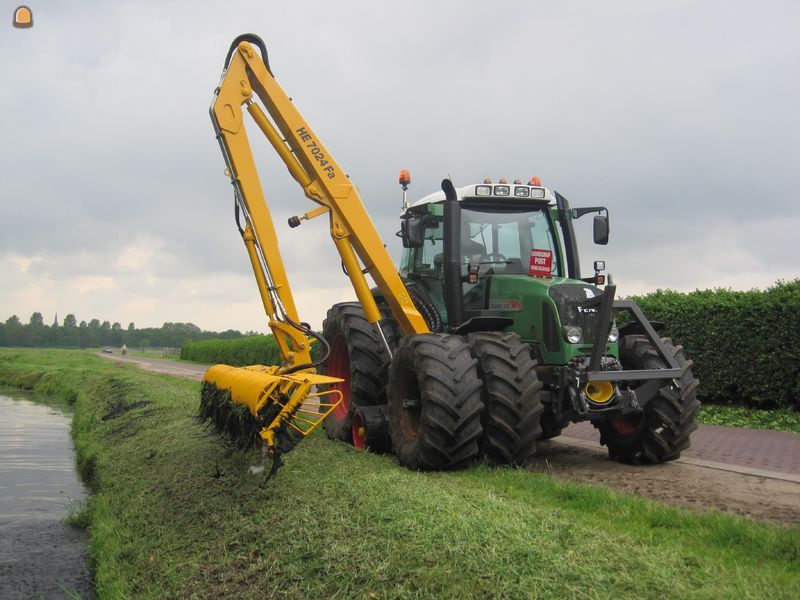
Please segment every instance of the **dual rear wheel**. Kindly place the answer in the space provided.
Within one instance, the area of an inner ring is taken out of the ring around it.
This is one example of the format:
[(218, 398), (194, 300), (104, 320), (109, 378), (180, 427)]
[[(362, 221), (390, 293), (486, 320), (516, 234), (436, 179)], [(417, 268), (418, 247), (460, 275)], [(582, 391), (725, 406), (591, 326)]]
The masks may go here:
[(524, 464), (535, 454), (535, 441), (541, 434), (539, 419), (543, 409), (540, 397), (541, 386), (528, 347), (513, 333), (487, 332), (461, 336), (445, 334), (424, 334), (405, 337), (396, 344), (397, 334), (387, 326), (383, 331), (394, 350), (391, 363), (372, 325), (367, 322), (358, 304), (346, 303), (333, 306), (323, 326), (323, 334), (332, 346), (326, 366), (326, 373), (346, 380), (332, 387), (342, 392), (345, 401), (325, 420), (324, 426), (329, 438), (348, 442), (377, 451), (393, 451), (401, 463), (410, 468), (421, 470), (446, 470), (463, 468), (482, 455), (492, 464)]

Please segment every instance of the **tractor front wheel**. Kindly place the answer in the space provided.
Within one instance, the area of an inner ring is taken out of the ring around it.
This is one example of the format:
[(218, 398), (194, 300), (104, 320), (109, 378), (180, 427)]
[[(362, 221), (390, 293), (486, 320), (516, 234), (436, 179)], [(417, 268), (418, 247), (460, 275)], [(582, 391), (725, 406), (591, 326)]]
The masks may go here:
[(476, 360), (471, 355), (469, 345), (464, 338), (454, 335), (429, 333), (411, 336), (402, 339), (396, 351), (390, 368), (389, 387), (389, 424), (393, 449), (400, 463), (413, 470), (452, 470), (466, 467), (477, 457), (479, 450), (478, 443), (482, 433), (481, 420), (483, 405), (481, 398), (481, 382), (478, 377)]
[[(639, 402), (644, 404), (643, 413), (633, 416), (610, 416), (608, 420), (597, 425), (601, 435), (601, 444), (606, 445), (611, 458), (620, 462), (635, 464), (646, 463), (659, 463), (679, 458), (682, 451), (690, 446), (690, 435), (697, 427), (695, 417), (700, 404), (696, 397), (698, 382), (692, 375), (691, 362), (686, 359), (681, 346), (674, 346), (668, 338), (662, 338), (663, 343), (683, 370), (682, 375), (658, 389), (651, 398), (639, 398)], [(633, 370), (669, 368), (650, 341), (643, 335), (627, 335), (620, 340), (620, 360), (624, 368)]]

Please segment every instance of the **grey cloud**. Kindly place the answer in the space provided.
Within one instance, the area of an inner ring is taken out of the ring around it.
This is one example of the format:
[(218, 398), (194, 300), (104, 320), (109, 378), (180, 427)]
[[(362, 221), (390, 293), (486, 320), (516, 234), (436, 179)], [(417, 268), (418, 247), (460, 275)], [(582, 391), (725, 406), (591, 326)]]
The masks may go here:
[[(402, 8), (366, 2), (342, 2), (323, 20), (316, 5), (229, 3), (177, 2), (137, 4), (110, 2), (90, 6), (42, 5), (33, 30), (0, 34), (0, 108), (4, 117), (4, 142), (0, 147), (0, 255), (45, 256), (29, 274), (56, 281), (108, 272), (120, 278), (119, 288), (81, 299), (98, 316), (109, 306), (147, 298), (150, 323), (157, 324), (174, 314), (177, 297), (163, 288), (196, 289), (196, 281), (247, 281), (250, 268), (232, 221), (231, 192), (206, 113), (230, 39), (247, 29), (264, 35), (278, 80), (356, 184), (394, 259), (400, 250), (395, 233), (401, 194), (395, 180), (400, 167), (412, 169), (412, 198), (434, 191), (447, 174), (462, 184), (488, 178), (538, 176), (577, 205), (605, 203), (612, 213), (612, 242), (607, 248), (592, 247), (586, 230), (581, 255), (585, 270), (595, 256), (616, 264), (616, 274), (651, 288), (704, 285), (690, 271), (742, 288), (723, 247), (706, 244), (710, 231), (749, 256), (767, 280), (797, 272), (790, 228), (776, 228), (775, 222), (798, 223), (793, 167), (800, 154), (799, 81), (793, 76), (800, 54), (796, 38), (800, 17), (796, 3), (705, 2), (626, 2), (617, 4), (508, 2), (499, 7), (459, 2), (405, 4)], [(299, 295), (313, 296), (315, 288), (346, 288), (323, 218), (289, 231), (285, 218), (313, 208), (259, 136), (251, 136), (293, 284)], [(226, 302), (251, 300), (253, 327), (264, 327), (254, 286), (228, 294), (206, 285), (185, 309), (187, 318), (207, 327), (226, 328)], [(145, 270), (113, 270), (120, 249), (141, 239), (151, 240), (160, 251)], [(0, 292), (0, 313), (50, 310)], [(673, 246), (702, 260), (702, 268), (673, 264), (668, 254)]]

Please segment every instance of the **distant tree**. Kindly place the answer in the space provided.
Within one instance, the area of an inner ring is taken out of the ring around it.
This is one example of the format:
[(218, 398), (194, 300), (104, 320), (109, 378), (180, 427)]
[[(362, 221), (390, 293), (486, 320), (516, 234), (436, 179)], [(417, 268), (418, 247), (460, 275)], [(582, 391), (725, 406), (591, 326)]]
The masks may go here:
[(87, 334), (83, 342), (84, 347), (95, 347), (100, 345), (103, 343), (102, 339), (101, 324), (99, 319), (90, 319), (87, 330)]
[(5, 323), (5, 343), (9, 346), (21, 346), (26, 345), (26, 342), (23, 327), (17, 315), (13, 315), (7, 319)]
[(237, 339), (243, 337), (242, 333), (237, 330), (228, 329), (228, 330), (222, 332), (218, 334), (214, 337), (218, 337), (222, 339)]
[(87, 322), (83, 320), (79, 323), (78, 330), (78, 335), (76, 341), (76, 345), (80, 347), (89, 347), (89, 331)]
[(123, 341), (123, 333), (121, 325), (119, 322), (114, 322), (111, 326), (111, 330), (109, 334), (109, 344), (116, 346), (122, 345)]
[(188, 341), (211, 339), (236, 339), (244, 336), (240, 331), (230, 329), (222, 332), (204, 331), (194, 323), (165, 322), (160, 328), (150, 328), (136, 329), (135, 324), (131, 321), (125, 331), (119, 322), (102, 321), (95, 319), (77, 322), (76, 316), (70, 312), (63, 318), (63, 326), (59, 326), (57, 313), (52, 326), (44, 325), (42, 313), (34, 311), (27, 324), (23, 324), (16, 314), (0, 323), (0, 346), (44, 346), (67, 347), (94, 347), (106, 345), (120, 346), (124, 343), (131, 347), (180, 347)]
[(57, 345), (61, 346), (74, 347), (80, 345), (79, 331), (76, 318), (74, 314), (70, 313), (64, 318), (63, 327), (59, 330), (57, 340)]
[(30, 318), (28, 327), (24, 328), (23, 332), (26, 340), (24, 345), (39, 347), (47, 345), (48, 338), (46, 328), (43, 321), (43, 315), (39, 312), (34, 312)]

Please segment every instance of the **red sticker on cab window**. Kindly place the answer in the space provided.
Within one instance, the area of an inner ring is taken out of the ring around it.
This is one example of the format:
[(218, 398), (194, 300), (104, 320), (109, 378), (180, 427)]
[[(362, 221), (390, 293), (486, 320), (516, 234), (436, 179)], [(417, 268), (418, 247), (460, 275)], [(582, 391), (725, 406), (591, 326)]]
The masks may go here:
[(529, 272), (529, 276), (540, 277), (551, 277), (552, 261), (552, 251), (548, 250), (532, 249), (530, 255)]

